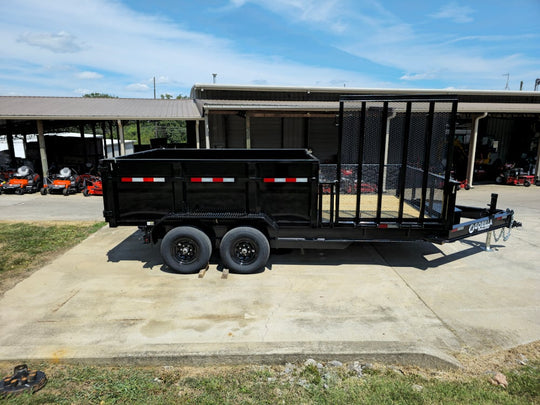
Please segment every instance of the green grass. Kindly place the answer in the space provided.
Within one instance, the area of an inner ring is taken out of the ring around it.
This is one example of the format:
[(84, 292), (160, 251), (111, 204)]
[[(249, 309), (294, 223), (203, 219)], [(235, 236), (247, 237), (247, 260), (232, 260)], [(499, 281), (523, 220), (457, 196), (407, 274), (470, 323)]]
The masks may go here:
[(59, 252), (74, 246), (102, 227), (105, 223), (88, 224), (84, 223), (79, 224), (43, 225), (24, 223), (0, 223), (0, 275), (4, 275), (8, 272), (13, 272), (38, 267)]
[(34, 394), (27, 393), (7, 398), (5, 403), (18, 404), (183, 404), (328, 404), (336, 405), (367, 404), (534, 404), (540, 401), (538, 361), (505, 372), (510, 386), (506, 389), (491, 385), (486, 375), (471, 377), (458, 381), (422, 377), (417, 374), (401, 375), (390, 369), (374, 371), (359, 377), (346, 367), (317, 369), (316, 367), (299, 365), (293, 373), (285, 373), (283, 366), (241, 366), (193, 368), (173, 367), (119, 367), (115, 368), (42, 364), (37, 366), (48, 375), (49, 382), (42, 390)]

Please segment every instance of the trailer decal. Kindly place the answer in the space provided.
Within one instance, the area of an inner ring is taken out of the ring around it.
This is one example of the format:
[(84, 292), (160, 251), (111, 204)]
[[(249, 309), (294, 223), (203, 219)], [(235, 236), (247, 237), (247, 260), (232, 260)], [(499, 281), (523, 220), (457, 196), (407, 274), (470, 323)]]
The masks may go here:
[(307, 183), (309, 179), (305, 178), (264, 178), (264, 182), (267, 183)]
[(163, 183), (165, 182), (165, 178), (161, 177), (122, 177), (120, 182), (129, 183), (147, 183), (156, 182)]
[(190, 182), (197, 183), (233, 183), (235, 182), (235, 178), (231, 178), (211, 177), (192, 177)]
[(475, 232), (488, 230), (492, 225), (492, 220), (485, 220), (478, 222), (474, 223), (469, 226), (469, 233), (473, 233)]

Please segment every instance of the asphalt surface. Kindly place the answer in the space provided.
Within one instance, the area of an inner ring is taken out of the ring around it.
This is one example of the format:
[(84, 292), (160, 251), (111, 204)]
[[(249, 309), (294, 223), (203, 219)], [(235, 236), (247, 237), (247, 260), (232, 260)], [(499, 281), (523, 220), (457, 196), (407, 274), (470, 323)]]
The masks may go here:
[[(458, 352), (487, 353), (535, 341), (540, 337), (540, 279), (538, 268), (540, 261), (540, 187), (485, 186), (458, 193), (459, 204), (486, 206), (492, 192), (499, 192), (499, 208), (513, 208), (523, 228), (513, 230), (510, 240), (493, 242), (493, 252), (482, 251), (485, 235), (441, 246), (423, 242), (360, 244), (345, 250), (295, 250), (272, 256), (267, 270), (253, 275), (224, 274), (214, 262), (204, 276), (173, 274), (162, 264), (158, 245), (143, 245), (142, 236), (136, 228), (104, 228), (7, 292), (0, 300), (0, 360), (17, 361), (54, 360), (91, 362), (102, 364), (215, 364), (259, 362), (271, 363), (300, 360), (384, 361), (432, 367), (451, 367), (459, 365), (453, 356)], [(42, 196), (36, 195), (0, 196), (0, 220), (102, 220), (100, 197), (65, 196)]]

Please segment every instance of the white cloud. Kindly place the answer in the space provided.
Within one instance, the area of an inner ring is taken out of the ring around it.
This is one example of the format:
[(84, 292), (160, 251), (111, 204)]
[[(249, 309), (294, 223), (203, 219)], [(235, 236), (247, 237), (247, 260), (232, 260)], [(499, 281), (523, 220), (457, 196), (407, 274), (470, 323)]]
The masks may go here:
[(73, 91), (75, 94), (82, 95), (91, 93), (92, 92), (88, 89), (82, 88), (78, 88)]
[[(262, 55), (254, 51), (242, 51), (243, 44), (224, 37), (209, 34), (211, 26), (200, 32), (192, 31), (164, 17), (137, 13), (118, 0), (93, 0), (88, 2), (28, 0), (17, 0), (17, 8), (0, 0), (0, 37), (2, 41), (2, 55), (0, 67), (1, 94), (18, 91), (15, 82), (22, 83), (28, 88), (55, 94), (71, 94), (75, 88), (91, 86), (81, 80), (99, 79), (92, 82), (93, 91), (125, 96), (144, 96), (152, 93), (152, 78), (156, 77), (158, 94), (188, 94), (193, 83), (208, 83), (212, 81), (212, 73), (217, 73), (217, 83), (319, 86), (376, 87), (394, 87), (403, 83), (442, 78), (445, 86), (465, 81), (487, 83), (489, 77), (500, 81), (500, 74), (511, 71), (514, 78), (521, 72), (536, 76), (540, 61), (534, 52), (512, 57), (486, 52), (487, 39), (463, 35), (433, 36), (431, 32), (420, 35), (413, 26), (376, 0), (228, 0), (229, 9), (251, 3), (280, 16), (286, 23), (302, 29), (306, 36), (353, 55), (348, 60), (352, 62), (340, 69), (306, 64), (275, 55)], [(451, 19), (471, 18), (472, 9), (452, 2), (431, 17)], [(359, 67), (365, 60), (395, 74), (381, 81), (373, 79), (384, 75), (363, 73)], [(488, 37), (493, 49), (498, 45), (497, 38)]]
[[(370, 78), (356, 71), (310, 66), (274, 56), (240, 52), (234, 43), (224, 38), (187, 30), (163, 18), (136, 13), (119, 2), (106, 0), (75, 3), (71, 0), (56, 0), (50, 3), (39, 0), (18, 0), (19, 6), (16, 10), (0, 5), (0, 15), (5, 12), (6, 18), (0, 17), (0, 37), (4, 38), (3, 51), (4, 60), (32, 61), (34, 67), (23, 74), (36, 76), (46, 66), (69, 66), (74, 70), (84, 67), (83, 72), (108, 71), (100, 80), (100, 89), (91, 90), (116, 94), (120, 96), (135, 96), (152, 88), (152, 83), (146, 79), (155, 75), (159, 93), (187, 94), (194, 83), (212, 82), (212, 73), (218, 73), (218, 82), (223, 83), (249, 83), (262, 82), (274, 85), (328, 85), (337, 77), (343, 77), (357, 86), (373, 82)], [(19, 32), (32, 30), (49, 32), (52, 27), (62, 28), (63, 38), (70, 38), (80, 51), (75, 58), (71, 54), (51, 53), (42, 46), (31, 53), (15, 44)], [(49, 72), (49, 76), (42, 75), (41, 83), (59, 91), (71, 92), (78, 85), (70, 85), (60, 72)], [(303, 18), (318, 21), (328, 18), (333, 11), (320, 2), (321, 9), (317, 10), (313, 4), (303, 11)], [(80, 77), (76, 77), (82, 79), (99, 78), (90, 73), (80, 73)], [(295, 6), (298, 10), (309, 3), (301, 0)], [(47, 19), (35, 18), (40, 15), (48, 15)], [(0, 60), (0, 72), (4, 65)]]
[(433, 79), (437, 77), (437, 74), (434, 72), (423, 72), (425, 73), (406, 74), (400, 77), (400, 80), (408, 81), (429, 80)]
[(304, 22), (316, 24), (321, 24), (321, 29), (327, 31), (338, 33), (344, 32), (347, 26), (342, 17), (342, 13), (347, 10), (342, 0), (242, 0), (232, 2), (242, 5), (249, 1), (273, 12), (284, 16), (295, 23), (299, 22)]
[(55, 53), (75, 53), (82, 50), (82, 45), (77, 42), (77, 37), (67, 32), (61, 31), (57, 33), (36, 33), (26, 32), (20, 35), (17, 41), (21, 43), (25, 43), (32, 46), (49, 50)]
[(448, 19), (456, 23), (468, 23), (474, 21), (473, 17), (470, 15), (474, 13), (474, 11), (471, 7), (467, 6), (462, 6), (454, 2), (451, 2), (441, 7), (441, 9), (436, 13), (431, 15), (431, 17), (439, 19)]
[(149, 90), (149, 86), (143, 83), (133, 83), (126, 86), (126, 89), (130, 91), (141, 92), (145, 92)]
[(82, 71), (84, 72), (77, 73), (76, 76), (77, 78), (84, 79), (100, 79), (104, 76), (101, 74), (96, 72), (90, 71)]

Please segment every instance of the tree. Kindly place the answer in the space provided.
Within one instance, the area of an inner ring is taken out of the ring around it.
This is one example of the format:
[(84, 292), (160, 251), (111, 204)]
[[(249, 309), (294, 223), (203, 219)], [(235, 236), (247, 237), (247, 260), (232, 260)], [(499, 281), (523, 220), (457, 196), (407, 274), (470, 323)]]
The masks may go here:
[(119, 97), (115, 96), (104, 93), (93, 92), (93, 93), (84, 94), (83, 97), (86, 98), (117, 98)]

